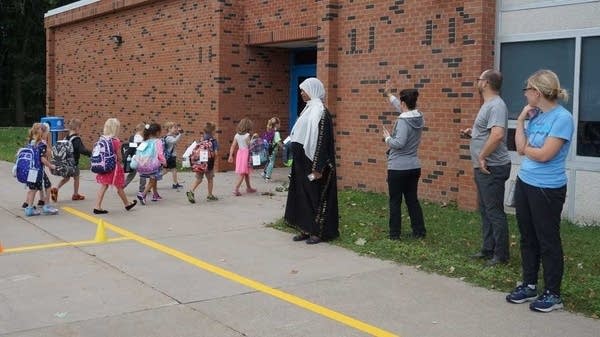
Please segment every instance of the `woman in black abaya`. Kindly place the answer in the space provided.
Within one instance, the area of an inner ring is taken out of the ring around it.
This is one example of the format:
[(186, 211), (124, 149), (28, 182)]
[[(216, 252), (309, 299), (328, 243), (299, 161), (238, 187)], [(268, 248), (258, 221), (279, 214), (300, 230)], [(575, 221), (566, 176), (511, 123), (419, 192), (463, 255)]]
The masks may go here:
[(321, 100), (325, 97), (325, 90), (321, 81), (316, 78), (308, 78), (300, 84), (301, 94), (306, 106), (300, 115), (291, 132), (291, 149), (293, 160), (290, 183), (285, 213), (285, 219), (289, 225), (299, 230), (299, 234), (293, 237), (293, 241), (304, 241), (308, 244), (314, 244), (336, 238), (339, 234), (338, 228), (339, 224), (337, 196), (337, 184), (333, 127), (331, 116)]

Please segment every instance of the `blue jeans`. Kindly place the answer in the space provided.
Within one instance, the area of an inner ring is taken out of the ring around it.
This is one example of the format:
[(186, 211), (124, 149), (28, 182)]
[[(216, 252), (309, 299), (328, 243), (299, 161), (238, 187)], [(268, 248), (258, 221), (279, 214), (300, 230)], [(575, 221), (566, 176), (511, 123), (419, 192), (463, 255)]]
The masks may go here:
[(270, 154), (268, 163), (266, 164), (264, 169), (265, 177), (266, 178), (270, 178), (272, 173), (273, 169), (275, 163), (278, 150), (278, 146), (276, 144), (273, 149), (271, 154)]

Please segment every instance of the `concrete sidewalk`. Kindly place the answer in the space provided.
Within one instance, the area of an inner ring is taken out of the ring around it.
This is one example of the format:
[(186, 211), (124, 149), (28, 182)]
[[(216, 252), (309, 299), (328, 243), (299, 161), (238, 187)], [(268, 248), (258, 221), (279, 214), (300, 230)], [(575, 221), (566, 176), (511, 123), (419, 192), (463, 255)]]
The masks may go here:
[[(286, 194), (274, 190), (287, 177), (287, 169), (276, 169), (273, 182), (265, 183), (254, 173), (253, 182), (259, 193), (237, 197), (231, 196), (234, 173), (218, 173), (215, 179), (216, 202), (205, 202), (206, 182), (196, 192), (197, 204), (190, 204), (185, 198), (185, 188), (179, 191), (171, 189), (171, 176), (159, 183), (159, 191), (165, 200), (136, 206), (130, 213), (125, 211), (114, 190), (108, 190), (103, 207), (111, 212), (102, 218), (108, 223), (190, 256), (188, 260), (175, 258), (162, 251), (132, 240), (0, 254), (0, 336), (169, 336), (241, 336), (264, 337), (301, 336), (368, 336), (367, 329), (358, 329), (302, 307), (297, 303), (287, 302), (239, 283), (243, 277), (351, 317), (390, 334), (404, 337), (565, 336), (600, 336), (600, 321), (561, 311), (547, 314), (532, 313), (526, 305), (512, 305), (505, 302), (505, 294), (471, 286), (459, 280), (422, 272), (410, 267), (357, 255), (350, 251), (329, 244), (309, 245), (293, 242), (290, 234), (271, 229), (264, 225), (283, 217)], [(12, 163), (0, 162), (0, 187), (0, 242), (5, 249), (41, 244), (93, 240), (97, 228), (95, 224), (62, 209), (59, 215), (24, 218), (21, 207), (26, 191), (10, 174)], [(71, 201), (72, 185), (68, 184), (61, 190), (58, 206), (73, 208), (91, 215), (98, 186), (89, 170), (82, 174), (81, 191), (87, 198), (83, 201)], [(192, 257), (238, 275), (228, 279), (194, 265)], [(126, 190), (129, 197), (134, 198), (137, 184), (135, 180)], [(180, 178), (186, 186), (192, 179), (192, 173), (181, 173)], [(116, 233), (108, 231), (109, 237), (119, 237)]]

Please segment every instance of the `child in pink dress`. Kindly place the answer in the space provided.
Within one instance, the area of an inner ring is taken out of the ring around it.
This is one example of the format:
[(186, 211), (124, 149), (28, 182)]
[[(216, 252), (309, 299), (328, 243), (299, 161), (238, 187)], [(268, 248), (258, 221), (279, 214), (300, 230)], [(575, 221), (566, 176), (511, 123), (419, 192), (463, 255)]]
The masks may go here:
[(103, 199), (107, 189), (111, 185), (115, 186), (118, 195), (121, 199), (127, 211), (131, 210), (137, 203), (137, 199), (130, 202), (128, 200), (123, 189), (124, 185), (124, 170), (122, 165), (121, 150), (120, 152), (121, 142), (117, 137), (120, 129), (120, 122), (115, 118), (110, 118), (104, 123), (103, 137), (110, 137), (112, 142), (114, 152), (117, 156), (115, 167), (113, 171), (96, 175), (96, 180), (101, 186), (98, 192), (95, 207), (92, 212), (95, 214), (105, 214), (109, 212), (103, 209), (102, 206)]
[(247, 118), (243, 118), (239, 123), (237, 127), (237, 132), (231, 144), (228, 162), (233, 163), (233, 157), (236, 147), (239, 147), (236, 156), (236, 167), (235, 171), (239, 176), (239, 178), (235, 185), (233, 193), (234, 196), (240, 196), (239, 188), (245, 179), (247, 193), (255, 193), (257, 190), (251, 187), (250, 178), (249, 154), (250, 132), (252, 128), (252, 121)]

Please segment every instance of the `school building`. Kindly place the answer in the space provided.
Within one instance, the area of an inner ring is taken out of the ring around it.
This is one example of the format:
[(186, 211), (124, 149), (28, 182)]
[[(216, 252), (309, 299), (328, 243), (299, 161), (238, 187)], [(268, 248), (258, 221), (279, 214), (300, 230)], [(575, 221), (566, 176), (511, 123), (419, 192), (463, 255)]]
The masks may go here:
[[(232, 169), (226, 160), (237, 122), (244, 117), (253, 119), (256, 133), (263, 131), (269, 117), (279, 116), (285, 138), (302, 107), (297, 85), (308, 76), (321, 78), (327, 89), (326, 103), (335, 118), (339, 187), (387, 192), (385, 145), (381, 137), (382, 125), (391, 125), (396, 115), (382, 94), (385, 81), (391, 79), (397, 89), (418, 88), (420, 92), (418, 107), (424, 113), (426, 124), (419, 155), (422, 163), (421, 198), (438, 202), (454, 202), (466, 209), (476, 208), (476, 194), (469, 152), (469, 140), (459, 137), (459, 129), (471, 126), (482, 102), (476, 88), (476, 78), (487, 68), (499, 68), (505, 76), (502, 94), (510, 109), (509, 139), (512, 151), (515, 120), (525, 102), (522, 92), (525, 79), (540, 67), (555, 70), (572, 97), (565, 105), (573, 113), (577, 128), (568, 162), (569, 182), (565, 216), (581, 222), (600, 222), (600, 81), (600, 66), (596, 61), (600, 52), (600, 0), (321, 0), (299, 1), (269, 0), (84, 0), (49, 11), (45, 18), (47, 42), (47, 114), (84, 120), (84, 141), (90, 145), (101, 132), (106, 117), (118, 117), (123, 125), (121, 137), (129, 137), (137, 123), (175, 121), (185, 129), (184, 145), (191, 142), (208, 120), (217, 123), (220, 146), (218, 170)], [(513, 177), (521, 161), (513, 150)]]

